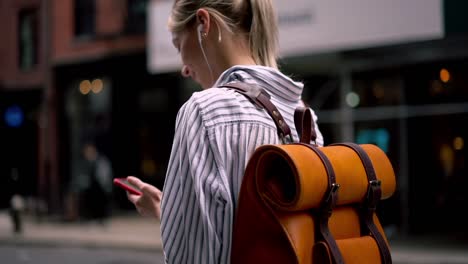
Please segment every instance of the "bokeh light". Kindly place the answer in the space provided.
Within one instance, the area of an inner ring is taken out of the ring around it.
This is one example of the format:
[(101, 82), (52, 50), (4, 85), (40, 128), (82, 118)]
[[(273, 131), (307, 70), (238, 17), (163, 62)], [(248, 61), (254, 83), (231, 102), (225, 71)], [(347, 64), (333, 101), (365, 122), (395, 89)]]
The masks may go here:
[(85, 95), (89, 93), (91, 90), (92, 85), (90, 81), (88, 80), (83, 80), (80, 84), (79, 89), (81, 93)]
[(447, 69), (443, 68), (440, 71), (440, 80), (445, 83), (447, 83), (450, 79), (451, 78), (450, 73)]
[(96, 94), (102, 91), (103, 87), (103, 81), (100, 79), (96, 79), (92, 81), (91, 86), (92, 92)]
[(358, 94), (354, 92), (351, 92), (346, 95), (346, 102), (350, 107), (354, 107), (353, 108), (358, 106), (360, 102), (360, 98)]
[(453, 145), (454, 149), (458, 150), (462, 150), (464, 147), (464, 141), (462, 137), (455, 137), (453, 141)]

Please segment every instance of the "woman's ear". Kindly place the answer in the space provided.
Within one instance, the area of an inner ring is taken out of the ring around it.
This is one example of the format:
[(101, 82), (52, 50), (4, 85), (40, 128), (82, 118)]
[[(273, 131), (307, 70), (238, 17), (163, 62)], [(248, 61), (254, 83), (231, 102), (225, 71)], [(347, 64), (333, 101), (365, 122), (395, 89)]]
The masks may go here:
[(196, 13), (196, 17), (197, 23), (199, 26), (197, 26), (197, 30), (198, 30), (202, 31), (198, 33), (203, 33), (208, 34), (210, 30), (210, 13), (205, 9), (201, 8), (199, 9), (198, 9)]

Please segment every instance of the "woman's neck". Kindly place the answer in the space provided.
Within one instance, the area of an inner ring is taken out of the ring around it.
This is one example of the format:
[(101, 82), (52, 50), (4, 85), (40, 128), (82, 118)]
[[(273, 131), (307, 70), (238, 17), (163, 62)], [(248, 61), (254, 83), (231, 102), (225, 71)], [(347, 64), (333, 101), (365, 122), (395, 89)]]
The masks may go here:
[(227, 69), (232, 67), (236, 65), (255, 65), (257, 64), (251, 55), (248, 47), (246, 44), (239, 40), (234, 41), (234, 40), (226, 38), (217, 48), (216, 57), (217, 57), (216, 62), (213, 68), (212, 67), (214, 76), (219, 76)]

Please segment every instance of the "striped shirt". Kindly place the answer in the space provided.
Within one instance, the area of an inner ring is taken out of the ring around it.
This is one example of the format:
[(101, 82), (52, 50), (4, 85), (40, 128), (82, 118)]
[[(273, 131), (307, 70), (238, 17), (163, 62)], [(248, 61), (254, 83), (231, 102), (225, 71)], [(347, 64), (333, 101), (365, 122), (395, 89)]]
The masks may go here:
[[(250, 156), (258, 146), (265, 144), (280, 144), (275, 124), (266, 111), (257, 109), (247, 98), (231, 89), (223, 88), (212, 88), (193, 93), (189, 100), (181, 107), (177, 116), (174, 140), (163, 191), (162, 203), (161, 230), (163, 247), (167, 263), (229, 263), (230, 259), (232, 228), (235, 210), (243, 174)], [(298, 137), (294, 124), (294, 109), (302, 105), (301, 98), (303, 84), (292, 80), (275, 69), (262, 66), (234, 66), (223, 73), (213, 87), (218, 87), (233, 80), (256, 84), (265, 89), (291, 129), (294, 141), (298, 141)], [(323, 146), (323, 137), (317, 128), (317, 143)], [(315, 122), (317, 117), (313, 114)]]

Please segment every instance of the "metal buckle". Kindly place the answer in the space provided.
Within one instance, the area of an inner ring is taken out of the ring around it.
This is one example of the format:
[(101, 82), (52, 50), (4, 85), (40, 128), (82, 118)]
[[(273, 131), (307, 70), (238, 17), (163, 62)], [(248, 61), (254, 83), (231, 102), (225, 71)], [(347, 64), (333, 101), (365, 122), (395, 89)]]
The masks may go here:
[(373, 180), (369, 181), (369, 184), (367, 192), (366, 197), (368, 204), (368, 208), (374, 210), (376, 209), (377, 203), (378, 201), (376, 200), (375, 193), (377, 189), (380, 189), (381, 185), (381, 180), (375, 179), (377, 180)]
[(336, 183), (332, 183), (331, 187), (328, 193), (327, 197), (325, 201), (328, 203), (330, 200), (332, 196), (332, 194), (335, 194), (338, 190), (340, 186), (340, 185)]
[[(279, 136), (282, 143), (283, 144), (288, 144), (294, 142), (293, 139), (292, 135), (290, 134), (288, 134), (289, 137), (284, 137), (286, 136), (282, 133), (280, 133)], [(289, 138), (289, 142), (287, 139)]]
[(340, 186), (340, 185), (336, 183), (332, 183), (331, 187), (325, 199), (322, 204), (321, 208), (322, 216), (323, 217), (328, 219), (331, 215), (336, 202), (332, 197), (335, 196)]

